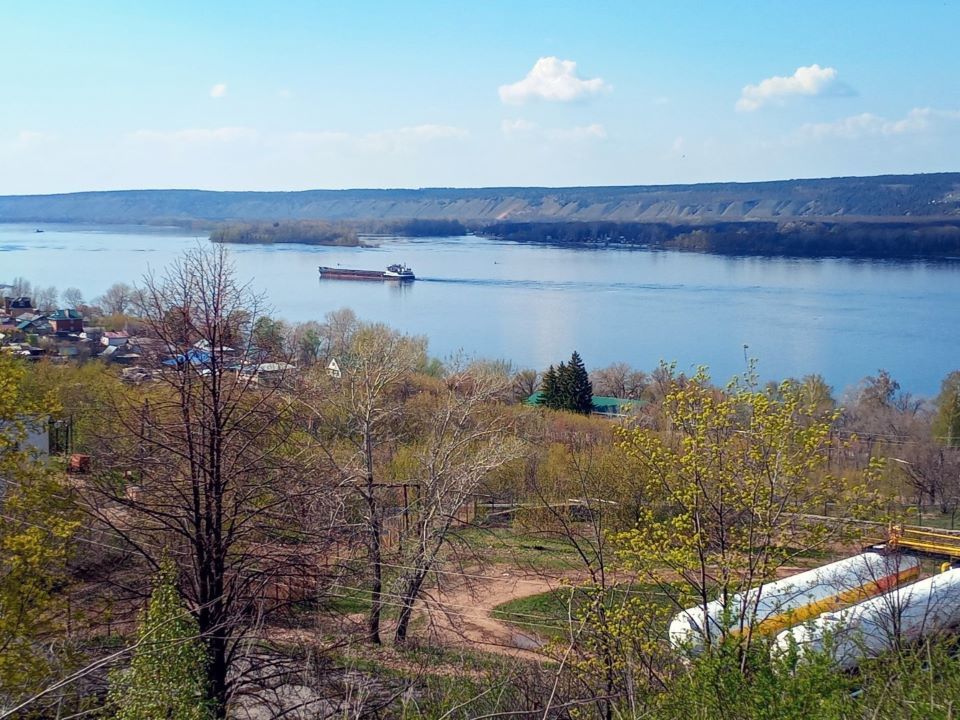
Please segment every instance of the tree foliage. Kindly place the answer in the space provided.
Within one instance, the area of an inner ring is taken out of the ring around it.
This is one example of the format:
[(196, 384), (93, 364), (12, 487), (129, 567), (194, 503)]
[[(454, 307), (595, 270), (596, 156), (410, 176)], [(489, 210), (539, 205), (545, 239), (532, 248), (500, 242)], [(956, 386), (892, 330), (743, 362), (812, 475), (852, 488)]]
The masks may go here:
[(198, 624), (184, 604), (176, 588), (176, 567), (168, 560), (161, 563), (149, 601), (141, 616), (137, 631), (134, 654), (129, 669), (112, 673), (108, 704), (115, 708), (114, 720), (143, 720), (147, 718), (166, 718), (170, 720), (208, 720), (213, 718), (206, 667), (209, 661), (199, 634)]
[[(777, 399), (754, 388), (751, 382), (734, 382), (725, 392), (711, 387), (703, 369), (683, 386), (675, 385), (662, 404), (665, 426), (661, 432), (643, 428), (620, 431), (624, 449), (638, 462), (647, 497), (661, 499), (643, 510), (637, 528), (619, 536), (622, 561), (645, 581), (659, 584), (678, 607), (705, 605), (715, 597), (723, 600), (771, 578), (795, 553), (824, 544), (831, 529), (819, 523), (794, 521), (797, 515), (820, 513), (826, 503), (835, 503), (851, 516), (859, 516), (873, 506), (863, 478), (839, 479), (827, 472), (828, 450), (832, 441), (832, 419), (819, 417), (817, 407), (805, 401), (801, 387), (785, 382)], [(747, 648), (753, 639), (749, 605), (742, 606), (730, 629), (742, 637)]]
[(551, 365), (545, 373), (541, 385), (539, 404), (552, 409), (587, 414), (591, 413), (593, 406), (593, 388), (588, 374), (579, 353), (574, 350), (568, 363), (561, 362), (556, 369)]
[(215, 715), (222, 718), (232, 694), (248, 679), (232, 670), (247, 659), (248, 640), (270, 588), (298, 586), (309, 571), (309, 556), (294, 543), (279, 543), (278, 537), (295, 536), (321, 493), (320, 483), (304, 483), (303, 450), (290, 440), (294, 426), (290, 400), (279, 387), (258, 385), (249, 377), (230, 369), (237, 359), (221, 349), (230, 344), (242, 358), (255, 355), (251, 330), (259, 316), (259, 298), (237, 280), (223, 245), (214, 249), (191, 251), (160, 275), (145, 277), (138, 308), (153, 337), (184, 359), (196, 341), (211, 349), (200, 363), (185, 361), (162, 366), (157, 382), (147, 387), (127, 388), (110, 397), (111, 435), (99, 438), (97, 470), (83, 488), (87, 503), (101, 525), (118, 536), (149, 565), (157, 568), (164, 553), (175, 562), (210, 660), (206, 667)]
[(953, 371), (943, 380), (940, 392), (935, 400), (936, 413), (932, 427), (934, 434), (939, 441), (951, 447), (960, 447), (960, 371)]
[(60, 630), (56, 615), (64, 600), (56, 590), (63, 577), (72, 537), (78, 525), (68, 491), (57, 475), (23, 444), (29, 427), (45, 428), (48, 416), (57, 410), (54, 400), (46, 396), (25, 393), (23, 387), (26, 369), (8, 356), (0, 355), (0, 498), (3, 512), (0, 518), (0, 707), (43, 682), (54, 658), (44, 641)]

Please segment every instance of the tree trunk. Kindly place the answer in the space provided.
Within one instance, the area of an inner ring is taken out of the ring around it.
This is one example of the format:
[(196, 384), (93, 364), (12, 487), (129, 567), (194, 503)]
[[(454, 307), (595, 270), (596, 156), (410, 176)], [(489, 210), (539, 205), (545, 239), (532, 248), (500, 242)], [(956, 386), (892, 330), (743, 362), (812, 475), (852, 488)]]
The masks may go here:
[(228, 663), (226, 656), (226, 642), (224, 638), (214, 636), (209, 642), (210, 663), (208, 673), (211, 686), (210, 692), (213, 703), (214, 717), (219, 719), (226, 718), (226, 708), (228, 691), (227, 682)]
[(400, 610), (399, 617), (394, 639), (396, 644), (403, 644), (406, 640), (413, 608), (415, 602), (420, 592), (426, 573), (426, 569), (418, 568), (415, 573), (409, 580), (402, 595), (402, 606)]
[(368, 499), (368, 506), (372, 513), (370, 525), (369, 540), (369, 558), (372, 565), (373, 575), (371, 586), (371, 608), (368, 620), (368, 640), (375, 644), (381, 644), (380, 627), (382, 608), (382, 570), (381, 547), (381, 529), (379, 519), (375, 513), (375, 503)]
[(373, 573), (371, 588), (371, 607), (368, 622), (368, 640), (375, 645), (381, 645), (380, 628), (383, 602), (382, 593), (382, 561), (381, 538), (382, 528), (377, 504), (375, 496), (371, 433), (368, 426), (364, 433), (364, 451), (366, 467), (366, 491), (365, 495), (369, 516), (368, 551)]

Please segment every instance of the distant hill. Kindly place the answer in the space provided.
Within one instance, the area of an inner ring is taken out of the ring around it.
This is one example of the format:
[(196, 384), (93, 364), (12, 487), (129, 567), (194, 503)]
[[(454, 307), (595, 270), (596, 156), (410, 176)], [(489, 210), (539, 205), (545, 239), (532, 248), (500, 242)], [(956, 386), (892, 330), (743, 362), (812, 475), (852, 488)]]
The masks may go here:
[(907, 219), (917, 223), (933, 220), (960, 221), (960, 173), (936, 174), (682, 185), (553, 188), (401, 189), (318, 190), (294, 192), (221, 192), (190, 190), (143, 190), (0, 197), (0, 222), (42, 222), (211, 224), (234, 221), (305, 220), (350, 221), (453, 220), (475, 227), (504, 222), (589, 222), (707, 224), (715, 222), (782, 221), (793, 219), (828, 220), (832, 222)]

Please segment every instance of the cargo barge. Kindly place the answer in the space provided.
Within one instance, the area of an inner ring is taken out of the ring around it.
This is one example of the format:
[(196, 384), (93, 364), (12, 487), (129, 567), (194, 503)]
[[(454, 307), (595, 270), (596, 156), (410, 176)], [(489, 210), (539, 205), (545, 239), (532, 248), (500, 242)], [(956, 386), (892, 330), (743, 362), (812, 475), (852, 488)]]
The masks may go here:
[(412, 281), (416, 278), (413, 272), (409, 267), (402, 264), (394, 264), (387, 267), (385, 271), (364, 270), (335, 267), (319, 266), (319, 274), (322, 279), (365, 280)]

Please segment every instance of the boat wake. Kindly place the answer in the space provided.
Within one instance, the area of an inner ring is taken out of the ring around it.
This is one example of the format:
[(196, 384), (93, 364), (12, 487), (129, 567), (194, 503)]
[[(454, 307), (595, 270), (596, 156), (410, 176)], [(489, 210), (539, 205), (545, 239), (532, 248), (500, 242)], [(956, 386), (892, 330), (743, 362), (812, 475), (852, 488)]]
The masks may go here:
[(681, 284), (629, 283), (610, 283), (570, 280), (566, 281), (556, 280), (535, 280), (491, 278), (449, 278), (419, 277), (417, 282), (424, 283), (451, 284), (465, 285), (477, 287), (490, 287), (524, 289), (551, 290), (627, 291), (644, 290), (676, 290), (687, 287)]

